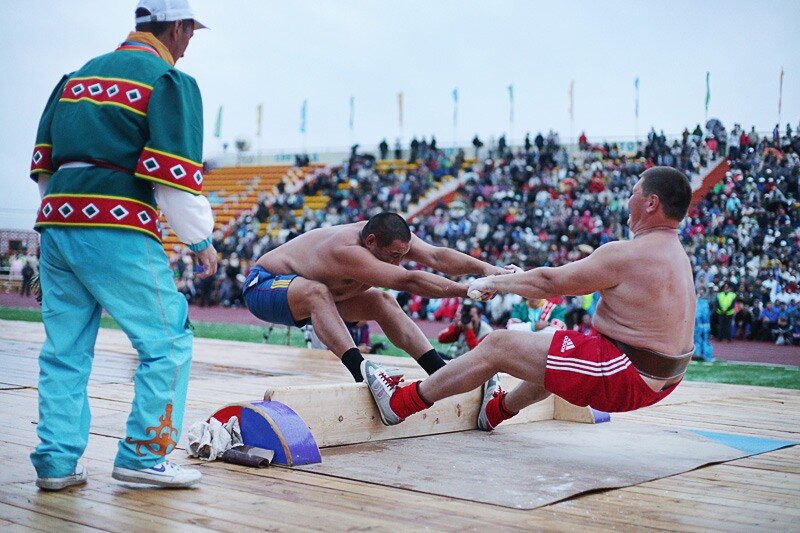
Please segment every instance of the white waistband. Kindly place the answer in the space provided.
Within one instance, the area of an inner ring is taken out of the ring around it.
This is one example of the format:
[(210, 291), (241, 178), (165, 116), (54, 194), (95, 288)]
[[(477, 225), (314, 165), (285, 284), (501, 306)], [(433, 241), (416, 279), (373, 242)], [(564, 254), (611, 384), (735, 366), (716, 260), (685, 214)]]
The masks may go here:
[(90, 163), (79, 161), (75, 161), (69, 162), (63, 164), (59, 166), (59, 169), (82, 168), (92, 167), (96, 165)]

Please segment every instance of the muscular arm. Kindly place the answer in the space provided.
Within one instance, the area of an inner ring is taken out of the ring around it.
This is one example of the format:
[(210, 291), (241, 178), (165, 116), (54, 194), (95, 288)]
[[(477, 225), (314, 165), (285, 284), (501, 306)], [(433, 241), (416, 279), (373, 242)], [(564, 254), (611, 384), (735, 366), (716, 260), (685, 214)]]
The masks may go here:
[(361, 247), (352, 246), (343, 248), (334, 254), (334, 261), (330, 268), (337, 273), (344, 279), (353, 279), (363, 284), (375, 287), (381, 287), (408, 292), (430, 298), (453, 297), (466, 297), (467, 286), (428, 272), (407, 270), (399, 266), (383, 262), (374, 257), (369, 251)]
[(451, 276), (457, 276), (469, 274), (476, 274), (484, 276), (507, 273), (503, 268), (497, 267), (458, 251), (449, 248), (433, 246), (412, 234), (411, 247), (406, 258), (427, 266)]
[(480, 279), (475, 282), (479, 287), (485, 281), (485, 288), (489, 291), (508, 292), (520, 295), (529, 299), (538, 299), (564, 295), (582, 295), (616, 286), (623, 280), (628, 262), (625, 258), (626, 243), (614, 242), (600, 247), (588, 257), (560, 267), (540, 267), (521, 273)]

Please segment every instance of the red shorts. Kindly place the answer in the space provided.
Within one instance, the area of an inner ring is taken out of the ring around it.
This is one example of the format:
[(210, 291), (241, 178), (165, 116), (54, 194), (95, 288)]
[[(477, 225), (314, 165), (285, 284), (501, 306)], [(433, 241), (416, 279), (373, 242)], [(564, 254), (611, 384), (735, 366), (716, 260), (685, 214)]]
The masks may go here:
[(547, 390), (578, 406), (588, 406), (606, 412), (620, 412), (629, 411), (654, 404), (670, 394), (678, 384), (676, 383), (659, 392), (655, 392), (647, 385), (626, 355), (622, 352), (607, 338), (599, 334), (585, 335), (578, 331), (556, 331), (548, 352), (544, 385)]

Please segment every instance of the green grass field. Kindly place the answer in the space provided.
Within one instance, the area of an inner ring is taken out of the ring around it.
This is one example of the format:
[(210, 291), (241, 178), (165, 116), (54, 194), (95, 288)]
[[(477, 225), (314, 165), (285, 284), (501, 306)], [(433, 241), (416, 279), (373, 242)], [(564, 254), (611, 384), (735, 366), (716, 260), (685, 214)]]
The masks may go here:
[[(690, 381), (695, 381), (764, 386), (793, 389), (800, 389), (800, 367), (791, 367), (731, 362), (717, 361), (711, 363), (691, 362), (685, 378)], [(198, 322), (193, 324), (195, 336), (199, 338), (208, 338), (246, 342), (278, 344), (303, 347), (305, 343), (302, 332), (296, 328), (275, 327), (266, 341), (264, 336), (267, 331), (264, 327), (249, 325)], [(35, 309), (0, 307), (0, 319), (34, 322), (41, 322), (41, 312)], [(382, 335), (372, 335), (373, 342), (384, 341), (388, 347), (383, 353), (387, 355), (408, 357), (405, 353), (394, 346)], [(105, 316), (101, 320), (101, 327), (119, 329), (118, 325), (111, 317)], [(442, 350), (447, 348), (432, 338), (433, 347)]]

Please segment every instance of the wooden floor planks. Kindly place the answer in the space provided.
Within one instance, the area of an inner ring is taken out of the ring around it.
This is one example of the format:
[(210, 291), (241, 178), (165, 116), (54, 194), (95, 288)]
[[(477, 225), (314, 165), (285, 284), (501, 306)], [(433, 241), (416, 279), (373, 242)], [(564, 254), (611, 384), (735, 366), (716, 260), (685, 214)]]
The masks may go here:
[[(0, 377), (0, 414), (6, 422), (0, 441), (0, 528), (61, 531), (165, 529), (187, 531), (333, 530), (354, 529), (394, 530), (402, 529), (463, 530), (480, 529), (573, 531), (586, 528), (594, 530), (635, 529), (701, 531), (718, 530), (795, 530), (800, 522), (800, 447), (794, 447), (704, 468), (631, 487), (584, 495), (528, 512), (281, 468), (256, 470), (219, 463), (198, 465), (205, 475), (200, 489), (185, 491), (137, 490), (109, 478), (118, 436), (122, 435), (133, 392), (130, 376), (136, 364), (135, 353), (121, 331), (102, 330), (98, 340), (97, 364), (89, 388), (93, 413), (92, 434), (84, 459), (91, 476), (88, 484), (58, 493), (42, 493), (34, 487), (35, 474), (27, 456), (36, 440), (34, 423), (37, 419), (35, 356), (44, 337), (41, 324), (0, 321), (0, 365), (8, 363), (9, 374)], [(197, 339), (184, 428), (225, 404), (258, 399), (268, 387), (348, 382), (348, 372), (329, 354), (321, 351)], [(638, 423), (744, 434), (800, 441), (800, 391), (684, 382), (662, 405), (613, 417)], [(423, 375), (410, 359), (381, 358), (384, 363), (403, 368), (411, 378)], [(199, 464), (178, 450), (172, 458), (183, 464)]]

